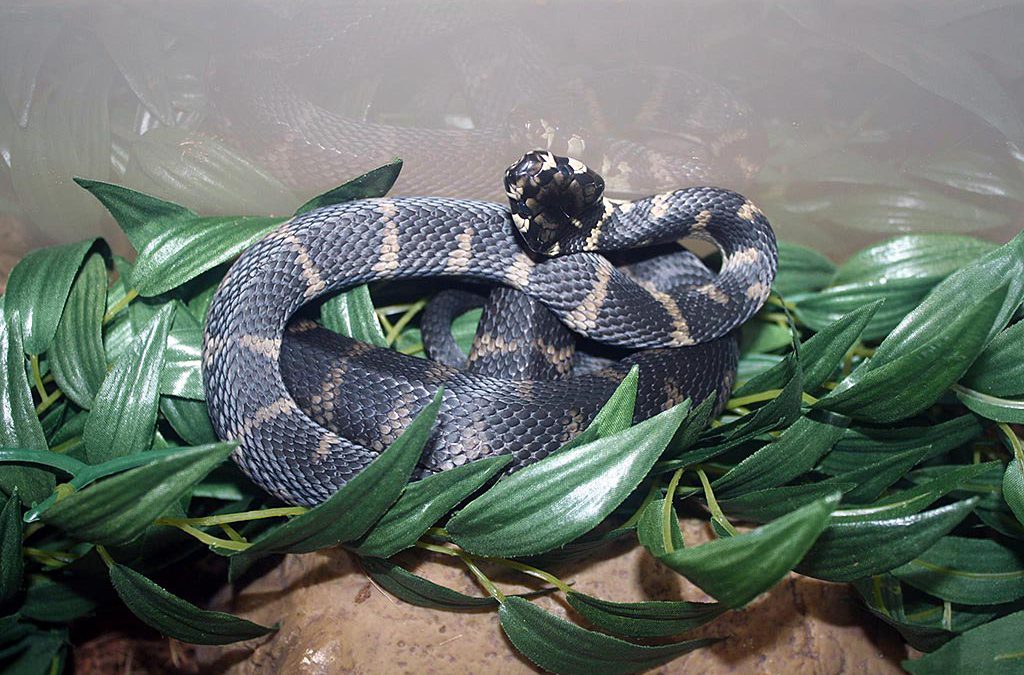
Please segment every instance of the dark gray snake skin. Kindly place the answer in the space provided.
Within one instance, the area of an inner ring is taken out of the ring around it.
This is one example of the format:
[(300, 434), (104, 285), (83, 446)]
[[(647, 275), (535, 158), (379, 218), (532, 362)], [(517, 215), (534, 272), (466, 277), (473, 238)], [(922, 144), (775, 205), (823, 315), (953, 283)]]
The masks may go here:
[[(641, 368), (635, 419), (644, 419), (687, 398), (698, 402), (713, 394), (724, 402), (733, 382), (739, 349), (731, 332), (765, 303), (775, 274), (777, 254), (774, 234), (761, 211), (741, 195), (713, 187), (687, 188), (631, 202), (605, 200), (601, 177), (577, 161), (540, 150), (527, 155), (505, 175), (511, 209), (489, 202), (427, 197), (359, 200), (318, 209), (289, 220), (246, 251), (230, 269), (210, 304), (204, 341), (204, 382), (212, 421), (219, 437), (240, 441), (234, 459), (256, 483), (286, 502), (310, 505), (322, 502), (393, 442), (442, 385), (444, 392), (441, 411), (421, 460), (421, 476), (499, 453), (512, 454), (512, 469), (546, 456), (584, 429), (634, 363)], [(327, 294), (377, 280), (431, 278), (442, 276), (504, 287), (489, 320), (486, 310), (466, 370), (437, 361), (419, 359), (343, 337), (294, 316), (301, 307)], [(723, 254), (718, 276), (693, 270), (694, 256), (675, 254), (688, 270), (676, 286), (666, 280), (665, 265), (653, 262), (617, 268), (603, 254), (674, 242), (688, 236), (715, 242)], [(584, 338), (637, 351), (618, 361), (582, 374), (572, 371), (572, 344), (550, 328), (551, 316)], [(543, 332), (510, 332), (510, 309)], [(552, 379), (521, 379), (539, 371), (529, 361), (544, 362)]]

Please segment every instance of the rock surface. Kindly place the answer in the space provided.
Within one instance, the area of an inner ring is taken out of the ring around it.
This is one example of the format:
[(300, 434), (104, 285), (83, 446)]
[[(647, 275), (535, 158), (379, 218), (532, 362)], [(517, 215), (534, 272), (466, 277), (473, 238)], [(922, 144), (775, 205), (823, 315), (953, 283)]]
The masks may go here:
[[(493, 612), (467, 613), (442, 612), (408, 605), (375, 586), (360, 568), (358, 558), (340, 549), (286, 558), (280, 565), (239, 592), (222, 591), (216, 605), (263, 624), (280, 623), (279, 633), (235, 646), (200, 648), (198, 655), (203, 672), (242, 674), (264, 672), (324, 674), (341, 672), (436, 673), (454, 672), (529, 673), (537, 670), (508, 643)], [(739, 673), (898, 673), (907, 651), (897, 635), (867, 613), (846, 586), (817, 581), (793, 574), (742, 611), (730, 612), (685, 637), (728, 636), (727, 640), (675, 660), (654, 672)], [(584, 593), (616, 601), (661, 600), (710, 600), (704, 593), (655, 560), (641, 548), (627, 543), (610, 547), (601, 558), (552, 571)], [(481, 590), (459, 564), (414, 552), (399, 557), (402, 565), (432, 580), (468, 594), (481, 595)], [(562, 616), (575, 616), (559, 595), (537, 599), (538, 604)], [(688, 543), (709, 538), (703, 523), (683, 522)], [(503, 573), (496, 578), (503, 581), (514, 579)]]

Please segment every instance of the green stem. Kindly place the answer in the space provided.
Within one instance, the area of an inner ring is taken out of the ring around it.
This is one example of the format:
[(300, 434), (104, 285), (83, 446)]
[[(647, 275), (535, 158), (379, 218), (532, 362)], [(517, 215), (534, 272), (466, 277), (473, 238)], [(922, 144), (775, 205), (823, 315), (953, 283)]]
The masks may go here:
[(112, 567), (115, 563), (115, 562), (108, 552), (104, 546), (100, 545), (95, 546), (97, 552), (108, 567)]
[(505, 596), (483, 572), (478, 567), (468, 555), (459, 555), (459, 557), (469, 570), (478, 580), (484, 587), (487, 592), (501, 604), (504, 604), (506, 600)]
[[(749, 405), (755, 403), (763, 402), (772, 400), (776, 398), (782, 393), (782, 389), (771, 389), (741, 397), (730, 399), (726, 404), (726, 408), (731, 410)], [(804, 391), (801, 395), (803, 402), (808, 405), (814, 405), (819, 400)]]
[(129, 289), (126, 293), (120, 300), (110, 307), (110, 308), (104, 315), (102, 319), (102, 323), (105, 324), (109, 323), (113, 318), (130, 304), (134, 299), (138, 297), (139, 293), (138, 289)]
[(719, 523), (730, 535), (735, 536), (739, 533), (729, 522), (725, 516), (716, 500), (709, 482), (706, 475), (702, 469), (698, 469), (697, 471), (704, 490), (709, 510), (712, 515), (712, 519)]
[(485, 574), (477, 567), (473, 561), (474, 556), (457, 549), (446, 546), (439, 545), (421, 541), (417, 541), (415, 545), (419, 548), (433, 552), (453, 557), (457, 557), (461, 560), (480, 582), (491, 596), (495, 598), (500, 603), (504, 604), (505, 596), (501, 592)]
[(276, 517), (298, 516), (308, 511), (305, 507), (280, 507), (276, 508), (190, 518), (175, 518), (171, 517), (159, 518), (155, 521), (155, 524), (177, 526), (183, 525), (202, 526), (211, 526)]
[(37, 416), (41, 415), (55, 402), (62, 397), (63, 393), (59, 388), (54, 390), (54, 393), (48, 398), (43, 399), (39, 405), (34, 409)]
[(63, 453), (81, 443), (82, 439), (81, 436), (76, 436), (51, 448), (50, 451), (54, 453)]
[(1024, 449), (1021, 440), (1007, 423), (1001, 422), (996, 425), (1004, 435), (1009, 443), (1020, 471), (1024, 475)]
[(46, 391), (42, 378), (39, 363), (38, 355), (31, 355), (30, 360), (32, 372), (36, 388), (41, 401), (45, 400), (50, 396)]
[(386, 336), (386, 343), (390, 346), (397, 339), (401, 332), (418, 313), (427, 305), (427, 299), (421, 299), (410, 306), (394, 324), (388, 332)]
[(662, 508), (662, 523), (663, 545), (666, 551), (670, 553), (674, 551), (674, 545), (672, 539), (672, 509), (674, 497), (680, 480), (686, 468), (680, 468), (673, 474), (668, 486), (665, 499)]
[[(245, 541), (238, 541), (231, 539), (218, 538), (190, 525), (178, 524), (171, 525), (179, 529), (205, 544), (228, 550), (237, 551), (243, 551), (252, 545)], [(156, 524), (170, 525), (167, 523), (161, 523), (159, 518)]]
[(516, 570), (533, 577), (543, 580), (567, 594), (572, 591), (570, 586), (555, 576), (540, 569), (520, 562), (506, 559), (488, 559), (488, 560)]
[(651, 484), (650, 488), (638, 508), (620, 527), (620, 529), (627, 529), (633, 527), (639, 520), (644, 510), (650, 502), (654, 499), (660, 488), (658, 482), (656, 481)]
[(22, 551), (28, 557), (35, 559), (41, 563), (54, 568), (63, 567), (75, 561), (78, 557), (68, 552), (60, 551), (49, 551), (32, 547), (23, 547)]

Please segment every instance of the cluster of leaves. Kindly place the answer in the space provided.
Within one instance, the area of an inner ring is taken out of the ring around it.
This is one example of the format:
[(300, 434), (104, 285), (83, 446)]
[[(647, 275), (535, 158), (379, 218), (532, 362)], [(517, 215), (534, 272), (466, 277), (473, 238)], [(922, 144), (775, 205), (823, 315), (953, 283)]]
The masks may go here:
[[(67, 626), (115, 594), (141, 621), (188, 643), (220, 644), (262, 636), (274, 628), (197, 607), (149, 579), (168, 566), (192, 564), (201, 553), (228, 557), (231, 581), (265, 555), (308, 552), (341, 544), (361, 556), (366, 571), (380, 586), (410, 603), (450, 611), (495, 607), (510, 642), (540, 667), (557, 672), (632, 672), (663, 663), (714, 640), (675, 638), (761, 595), (792, 570), (812, 577), (855, 584), (867, 607), (929, 655), (904, 665), (914, 673), (1019, 668), (1023, 657), (1012, 641), (1024, 626), (1024, 451), (1012, 425), (1024, 423), (1024, 322), (1017, 321), (1024, 294), (1024, 234), (1001, 247), (958, 235), (899, 237), (862, 251), (838, 268), (810, 249), (783, 244), (776, 296), (746, 330), (738, 385), (724, 415), (710, 420), (713, 401), (685, 403), (631, 426), (638, 373), (629, 374), (589, 428), (556, 454), (494, 482), (507, 458), (489, 458), (414, 482), (408, 482), (439, 408), (439, 397), (361, 474), (317, 508), (283, 507), (256, 489), (227, 460), (235, 445), (215, 439), (203, 399), (200, 371), (202, 324), (213, 291), (231, 258), (284, 219), (260, 217), (204, 217), (177, 205), (106, 183), (78, 180), (112, 213), (139, 254), (133, 264), (109, 252), (101, 240), (35, 250), (10, 275), (0, 328), (0, 492), (0, 664), (24, 672), (58, 672), (66, 655)], [(704, 590), (715, 602), (611, 602), (577, 591), (547, 570), (631, 535), (660, 561)], [(365, 286), (334, 297), (319, 308), (324, 326), (414, 355), (423, 351), (415, 321), (424, 301), (375, 309)], [(391, 556), (412, 547), (459, 559), (488, 594), (472, 598), (402, 569)], [(485, 571), (497, 565), (543, 580), (581, 615), (589, 627), (570, 622), (496, 586)], [(396, 161), (312, 200), (295, 211), (387, 193), (401, 166)], [(717, 538), (699, 546), (685, 544), (676, 513), (682, 507), (708, 516)], [(478, 312), (459, 318), (452, 331), (464, 343), (472, 339)]]

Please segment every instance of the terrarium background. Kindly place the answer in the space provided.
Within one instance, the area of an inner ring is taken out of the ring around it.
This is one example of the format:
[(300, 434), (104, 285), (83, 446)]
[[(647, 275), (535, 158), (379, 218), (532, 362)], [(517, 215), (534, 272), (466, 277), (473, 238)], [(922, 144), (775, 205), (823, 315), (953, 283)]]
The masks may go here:
[[(497, 133), (541, 121), (584, 139), (581, 158), (600, 169), (611, 138), (639, 143), (706, 166), (706, 179), (746, 193), (767, 211), (782, 238), (814, 246), (837, 259), (890, 233), (910, 231), (968, 232), (1003, 241), (1015, 230), (1024, 190), (1017, 145), (1024, 141), (1024, 8), (1017, 2), (941, 3), (844, 2), (570, 3), (338, 3), (324, 2), (59, 3), (22, 3), (0, 10), (0, 216), (26, 234), (5, 244), (3, 254), (17, 256), (32, 244), (62, 242), (102, 233), (121, 254), (129, 248), (103, 208), (70, 181), (77, 174), (151, 192), (207, 214), (286, 214), (307, 198), (400, 155), (407, 161), (395, 195), (433, 178), (434, 193), (500, 198), (500, 169), (523, 151), (521, 138), (463, 150), (455, 143), (431, 144), (424, 129)], [(415, 134), (416, 144), (341, 135), (321, 116), (285, 128), (258, 121), (271, 95), (301, 102), (350, 123), (377, 123)], [(610, 179), (609, 190), (625, 197), (677, 186), (681, 181), (626, 178)], [(479, 195), (480, 173), (494, 172), (492, 193)]]

